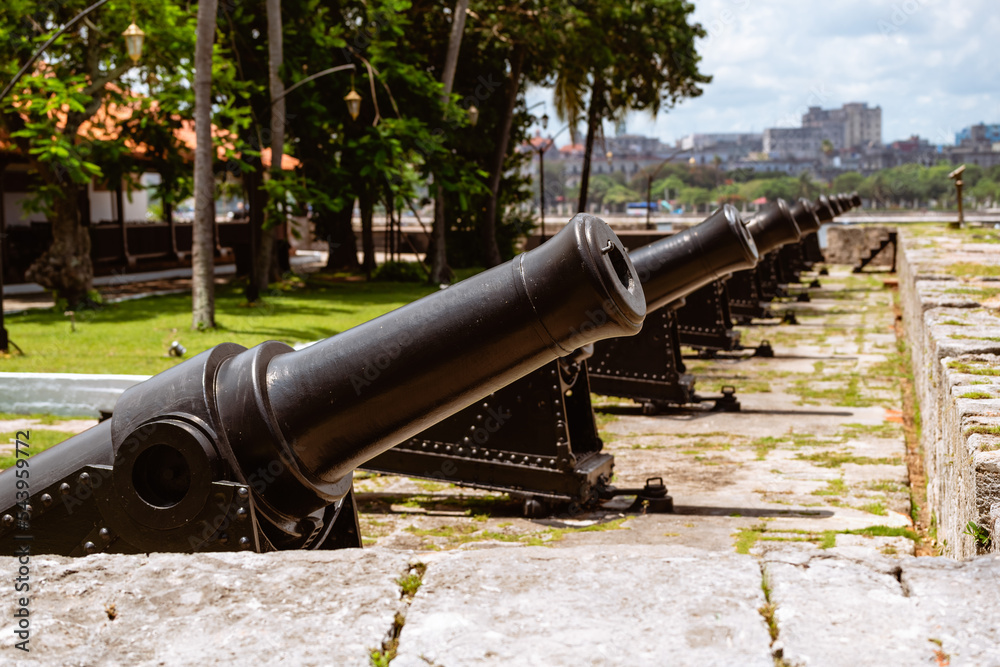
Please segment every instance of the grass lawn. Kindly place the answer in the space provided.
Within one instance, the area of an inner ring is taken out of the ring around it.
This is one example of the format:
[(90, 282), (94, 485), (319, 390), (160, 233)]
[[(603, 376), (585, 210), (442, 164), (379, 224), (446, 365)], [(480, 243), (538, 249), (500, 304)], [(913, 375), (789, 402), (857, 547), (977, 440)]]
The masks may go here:
[[(28, 448), (22, 447), (22, 459), (25, 452), (33, 456), (72, 437), (73, 433), (62, 431), (31, 428), (29, 432), (29, 438), (22, 441), (28, 443)], [(13, 466), (16, 461), (15, 446), (16, 432), (0, 433), (0, 470)]]
[(0, 372), (60, 372), (138, 374), (155, 374), (183, 361), (166, 355), (171, 342), (177, 339), (187, 350), (186, 359), (219, 343), (232, 342), (249, 347), (267, 340), (276, 340), (291, 344), (328, 337), (376, 317), (435, 291), (435, 287), (426, 284), (383, 282), (345, 282), (321, 275), (312, 275), (305, 283), (293, 282), (272, 291), (256, 306), (248, 306), (239, 286), (216, 285), (216, 331), (191, 331), (191, 294), (157, 296), (107, 305), (97, 310), (76, 313), (76, 331), (71, 331), (69, 317), (51, 310), (28, 311), (7, 316), (6, 326), (12, 339), (26, 354), (0, 358)]

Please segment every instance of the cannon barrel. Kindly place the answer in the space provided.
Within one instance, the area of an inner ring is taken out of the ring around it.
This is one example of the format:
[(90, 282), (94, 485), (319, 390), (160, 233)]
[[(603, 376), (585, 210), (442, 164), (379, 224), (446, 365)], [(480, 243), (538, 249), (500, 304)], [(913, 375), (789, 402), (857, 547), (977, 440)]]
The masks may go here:
[(825, 195), (820, 195), (817, 199), (814, 205), (816, 214), (820, 222), (824, 223), (832, 221), (836, 215), (839, 215), (839, 211), (835, 209), (829, 198)]
[(851, 204), (854, 208), (862, 208), (862, 201), (860, 196), (857, 192), (853, 192), (850, 196), (850, 200)]
[(834, 211), (835, 215), (841, 215), (846, 212), (842, 201), (840, 200), (838, 195), (834, 194), (835, 195), (829, 196), (829, 200), (833, 211)]
[(742, 269), (753, 268), (758, 260), (758, 251), (753, 238), (734, 207), (726, 204), (701, 223), (680, 233), (642, 247), (631, 253), (631, 258), (643, 286), (648, 311), (652, 311), (689, 294), (703, 285)]
[(818, 231), (822, 224), (817, 212), (817, 207), (811, 202), (804, 198), (799, 198), (794, 205), (789, 209), (792, 216), (799, 228), (803, 237)]
[(0, 474), (0, 512), (0, 552), (13, 553), (13, 516), (31, 523), (42, 551), (75, 555), (103, 550), (124, 552), (246, 549), (319, 548), (347, 500), (354, 467), (550, 361), (603, 338), (638, 333), (647, 308), (638, 276), (619, 239), (602, 220), (580, 213), (549, 242), (502, 265), (297, 352), (274, 340), (249, 349), (233, 344), (221, 344), (124, 392), (111, 419), (31, 459), (30, 511), (17, 504), (15, 469)]
[(786, 202), (781, 198), (753, 216), (747, 221), (746, 226), (754, 241), (759, 254), (763, 255), (783, 245), (798, 241), (801, 237), (801, 232)]
[(850, 195), (846, 193), (838, 193), (838, 200), (841, 205), (842, 211), (845, 213), (853, 209), (854, 205)]

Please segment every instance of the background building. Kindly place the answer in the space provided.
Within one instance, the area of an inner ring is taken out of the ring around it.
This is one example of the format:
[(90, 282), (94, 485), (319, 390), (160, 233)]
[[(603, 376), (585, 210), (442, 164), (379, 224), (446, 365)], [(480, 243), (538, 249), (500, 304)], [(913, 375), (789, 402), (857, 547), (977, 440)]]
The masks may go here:
[(955, 146), (961, 146), (965, 145), (972, 146), (979, 144), (993, 144), (1000, 143), (1000, 124), (994, 124), (988, 125), (981, 123), (980, 124), (967, 127), (956, 133)]
[(802, 125), (798, 128), (771, 128), (764, 131), (763, 150), (774, 159), (817, 159), (824, 155), (856, 152), (881, 146), (881, 107), (870, 108), (867, 103), (848, 103), (837, 109), (823, 109), (811, 106), (802, 117)]

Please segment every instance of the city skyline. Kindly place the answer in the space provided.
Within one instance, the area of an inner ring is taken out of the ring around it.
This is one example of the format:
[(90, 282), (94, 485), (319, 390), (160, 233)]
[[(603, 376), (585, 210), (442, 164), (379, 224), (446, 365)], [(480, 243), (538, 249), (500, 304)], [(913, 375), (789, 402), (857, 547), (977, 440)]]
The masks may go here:
[[(883, 108), (882, 142), (887, 143), (917, 134), (934, 144), (952, 145), (957, 131), (976, 123), (1000, 123), (1000, 73), (990, 65), (999, 48), (990, 46), (1000, 33), (1000, 18), (988, 0), (970, 0), (959, 5), (941, 0), (843, 0), (824, 6), (781, 0), (703, 0), (696, 2), (693, 20), (700, 22), (710, 34), (698, 42), (702, 71), (715, 77), (700, 97), (683, 101), (673, 109), (661, 113), (655, 121), (647, 112), (632, 112), (627, 119), (627, 132), (657, 137), (669, 144), (692, 133), (757, 132), (774, 127), (798, 127), (808, 107), (836, 108), (853, 101)], [(545, 100), (551, 117), (555, 116), (549, 89), (533, 88), (527, 95), (528, 106)], [(548, 128), (551, 132), (565, 125), (554, 119)], [(556, 144), (568, 143), (568, 132)], [(606, 123), (606, 133), (614, 134), (614, 128)]]

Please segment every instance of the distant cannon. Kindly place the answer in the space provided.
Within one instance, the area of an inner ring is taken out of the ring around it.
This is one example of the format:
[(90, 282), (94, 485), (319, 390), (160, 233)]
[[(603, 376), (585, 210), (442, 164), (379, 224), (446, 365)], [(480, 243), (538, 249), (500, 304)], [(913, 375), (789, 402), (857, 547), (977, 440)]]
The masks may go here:
[[(622, 396), (669, 396), (687, 404), (693, 399), (685, 393), (694, 383), (683, 371), (673, 310), (684, 296), (712, 280), (756, 262), (756, 248), (734, 208), (727, 206), (699, 225), (636, 250), (630, 254), (647, 299), (647, 309), (655, 312), (629, 346), (605, 346), (603, 342), (547, 365), (364, 464), (367, 470), (431, 479), (514, 494), (526, 499), (525, 508), (529, 516), (544, 513), (547, 505), (565, 503), (582, 506), (618, 495), (633, 494), (651, 510), (668, 511), (671, 505), (661, 481), (656, 480), (639, 489), (620, 489), (611, 485), (614, 457), (602, 451), (590, 399), (591, 391)], [(653, 376), (656, 387), (650, 395), (642, 376)]]
[[(761, 258), (755, 268), (734, 273), (727, 284), (732, 319), (738, 323), (746, 323), (755, 318), (763, 318), (771, 315), (765, 303), (776, 297), (776, 288), (780, 281), (777, 274), (776, 251), (786, 245), (797, 243), (804, 234), (796, 219), (796, 212), (800, 217), (804, 215), (803, 200), (798, 201), (791, 209), (782, 198), (749, 219), (747, 225), (757, 245)], [(808, 225), (810, 220), (803, 218), (804, 224)], [(766, 346), (761, 354), (768, 354)]]
[(300, 351), (273, 341), (248, 349), (232, 344), (222, 344), (127, 390), (117, 402), (112, 418), (0, 474), (0, 553), (11, 555), (27, 546), (32, 553), (66, 554), (318, 549), (361, 545), (352, 491), (353, 469), (375, 456), (541, 366), (605, 337), (636, 334), (647, 309), (638, 275), (611, 228), (595, 217), (580, 214), (548, 243), (505, 264)]
[[(734, 272), (753, 267), (760, 256), (754, 238), (733, 207), (725, 205), (702, 223), (679, 234), (648, 245), (632, 253), (631, 257), (643, 282), (650, 312), (640, 334), (631, 340), (632, 345), (595, 344), (595, 353), (588, 361), (592, 391), (599, 394), (629, 398), (641, 403), (648, 412), (655, 412), (667, 405), (691, 403), (702, 399), (694, 393), (694, 379), (686, 374), (679, 346), (681, 341), (676, 310), (682, 301), (701, 288), (715, 290), (716, 282)], [(737, 407), (731, 392), (725, 391), (717, 405), (721, 408)]]

